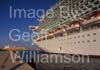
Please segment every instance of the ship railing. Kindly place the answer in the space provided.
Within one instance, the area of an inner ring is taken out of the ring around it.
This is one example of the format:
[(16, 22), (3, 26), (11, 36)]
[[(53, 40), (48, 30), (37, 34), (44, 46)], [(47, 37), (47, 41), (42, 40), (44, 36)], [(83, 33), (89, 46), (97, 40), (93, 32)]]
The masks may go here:
[(82, 22), (83, 25), (92, 23), (96, 21), (99, 21), (100, 20), (100, 16), (96, 17), (90, 17), (92, 18), (88, 20), (84, 20), (83, 24)]
[(80, 23), (79, 22), (77, 23), (73, 23), (67, 26), (66, 30), (70, 30), (75, 28), (79, 28), (80, 27)]

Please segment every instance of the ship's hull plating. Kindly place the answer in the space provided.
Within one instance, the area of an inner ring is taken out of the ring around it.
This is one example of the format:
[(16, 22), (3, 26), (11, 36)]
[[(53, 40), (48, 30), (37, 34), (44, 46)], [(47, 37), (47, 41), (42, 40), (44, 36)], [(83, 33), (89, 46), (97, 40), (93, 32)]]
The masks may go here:
[(74, 54), (89, 55), (99, 55), (100, 57), (100, 27), (99, 29), (91, 30), (86, 31), (70, 35), (68, 35), (68, 37), (66, 32), (63, 37), (54, 38), (49, 40), (39, 41), (41, 42), (35, 42), (38, 46), (39, 47), (45, 51), (52, 53), (59, 53)]

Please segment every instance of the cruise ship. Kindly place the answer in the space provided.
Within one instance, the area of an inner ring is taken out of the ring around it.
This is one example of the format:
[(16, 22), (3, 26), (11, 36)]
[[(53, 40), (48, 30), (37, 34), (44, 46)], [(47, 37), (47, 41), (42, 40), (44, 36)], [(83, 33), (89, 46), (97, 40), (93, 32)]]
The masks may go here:
[[(48, 9), (46, 13), (41, 16), (40, 22), (38, 26), (29, 26), (29, 28), (37, 33), (32, 39), (34, 44), (35, 44), (41, 49), (47, 52), (52, 53), (59, 53), (72, 54), (89, 55), (93, 55), (100, 56), (100, 0), (61, 0), (53, 6), (49, 9)], [(54, 16), (51, 18), (49, 18), (45, 15), (49, 13), (50, 13), (51, 8), (53, 12), (54, 10)], [(64, 11), (66, 12), (64, 12), (60, 12), (61, 8), (59, 7), (63, 6), (65, 7), (61, 9)], [(65, 17), (61, 17), (61, 14), (62, 13), (62, 15)]]

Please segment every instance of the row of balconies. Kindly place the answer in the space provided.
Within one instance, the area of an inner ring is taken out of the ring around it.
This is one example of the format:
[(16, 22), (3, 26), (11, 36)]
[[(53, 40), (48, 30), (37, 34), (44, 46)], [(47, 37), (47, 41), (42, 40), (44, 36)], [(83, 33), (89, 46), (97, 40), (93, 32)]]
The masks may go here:
[[(66, 19), (71, 19), (71, 18), (73, 19), (74, 17), (76, 18), (79, 18), (80, 16), (84, 16), (85, 14), (89, 14), (90, 12), (97, 10), (99, 8), (99, 5), (98, 5), (100, 2), (99, 0), (79, 0), (79, 1), (75, 0), (75, 4), (73, 4), (73, 0), (67, 0), (67, 1), (65, 0), (66, 2), (63, 2), (61, 0), (62, 4), (61, 4), (58, 6), (59, 7), (60, 5), (62, 5), (67, 2), (71, 4), (66, 4), (67, 7), (68, 7), (68, 5), (71, 5), (69, 6), (69, 10), (66, 10), (68, 14), (65, 15), (68, 16), (69, 13), (69, 18), (66, 17)], [(44, 25), (41, 25), (42, 27), (41, 28), (48, 27), (48, 25), (46, 23), (52, 23), (54, 21), (50, 19), (50, 22), (49, 22), (49, 20), (44, 21), (43, 23), (45, 23)], [(58, 11), (58, 16), (60, 15), (59, 11)], [(55, 20), (58, 20), (59, 18), (57, 18)], [(57, 12), (55, 14), (57, 14)], [(50, 24), (53, 25), (53, 24)], [(91, 11), (91, 10), (93, 10)], [(63, 0), (64, 1), (64, 0)], [(82, 4), (81, 3), (82, 3)], [(84, 3), (84, 4), (83, 3)], [(78, 4), (78, 5), (77, 5)], [(80, 5), (79, 4), (80, 4)], [(83, 4), (83, 5), (82, 4)], [(75, 17), (76, 16), (76, 17)], [(54, 19), (54, 18), (53, 18)]]
[(81, 20), (81, 24), (80, 21), (74, 22), (70, 24), (65, 24), (60, 28), (58, 28), (52, 31), (47, 33), (47, 34), (44, 35), (46, 36), (43, 36), (37, 39), (37, 41), (45, 40), (46, 38), (50, 39), (48, 38), (52, 39), (52, 38), (56, 36), (54, 35), (57, 35), (58, 33), (58, 35), (72, 29), (79, 28), (80, 28), (80, 24), (84, 25), (89, 24), (93, 23), (91, 22), (99, 21), (100, 19), (100, 13), (99, 13), (94, 16), (90, 17), (86, 19), (79, 19)]

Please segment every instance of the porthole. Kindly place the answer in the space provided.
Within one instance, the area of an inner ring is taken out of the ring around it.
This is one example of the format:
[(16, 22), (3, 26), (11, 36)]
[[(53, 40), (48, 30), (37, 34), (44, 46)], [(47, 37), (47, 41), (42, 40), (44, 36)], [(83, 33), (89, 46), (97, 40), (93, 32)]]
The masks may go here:
[(77, 42), (80, 43), (80, 41)]
[(86, 35), (89, 36), (90, 36), (90, 34)]
[(77, 37), (80, 38), (80, 36)]
[(96, 40), (93, 40), (93, 42), (96, 42)]
[(96, 35), (96, 33), (93, 33), (93, 35)]
[(88, 43), (90, 43), (90, 40), (87, 40)]
[(76, 37), (73, 38), (76, 39)]

